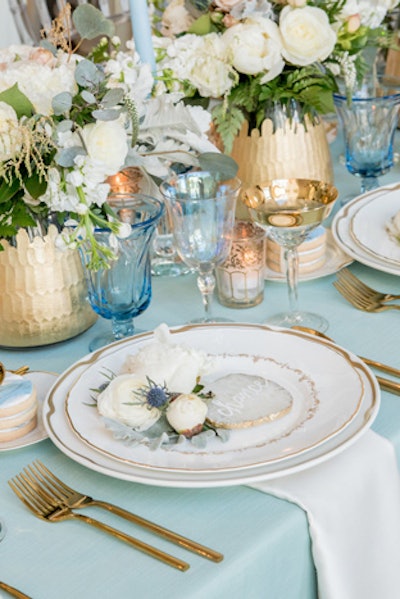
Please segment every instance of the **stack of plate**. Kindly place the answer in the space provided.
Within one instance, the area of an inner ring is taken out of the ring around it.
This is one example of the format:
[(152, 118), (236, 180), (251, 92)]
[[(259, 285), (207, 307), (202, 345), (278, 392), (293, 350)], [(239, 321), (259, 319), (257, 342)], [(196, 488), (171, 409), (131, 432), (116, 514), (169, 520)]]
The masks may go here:
[(376, 189), (357, 197), (342, 208), (336, 215), (332, 224), (332, 234), (337, 244), (349, 255), (356, 260), (374, 269), (396, 275), (400, 275), (400, 244), (391, 238), (387, 231), (387, 225), (393, 216), (400, 212), (400, 183)]
[(151, 449), (147, 445), (131, 446), (114, 438), (91, 403), (92, 391), (104, 382), (103, 372), (119, 372), (127, 357), (153, 341), (153, 333), (147, 333), (110, 345), (76, 362), (57, 381), (48, 394), (43, 410), (45, 427), (52, 441), (68, 456), (87, 467), (114, 477), (152, 485), (179, 487), (207, 487), (242, 484), (283, 476), (318, 464), (342, 451), (362, 435), (371, 425), (379, 409), (380, 394), (374, 375), (356, 356), (326, 340), (297, 331), (250, 324), (226, 323), (185, 326), (171, 330), (172, 342), (199, 349), (218, 356), (217, 370), (201, 381), (210, 389), (214, 381), (231, 373), (261, 377), (286, 389), (291, 398), (291, 409), (277, 420), (233, 431), (225, 444), (217, 438), (210, 440), (204, 449), (195, 448), (188, 440), (182, 444)]

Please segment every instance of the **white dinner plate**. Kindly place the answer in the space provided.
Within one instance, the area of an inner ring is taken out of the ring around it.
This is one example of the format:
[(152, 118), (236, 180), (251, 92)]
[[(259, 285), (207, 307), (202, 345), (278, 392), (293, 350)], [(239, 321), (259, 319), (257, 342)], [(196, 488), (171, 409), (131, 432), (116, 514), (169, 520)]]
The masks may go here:
[[(174, 470), (212, 471), (248, 468), (275, 461), (287, 459), (318, 445), (338, 433), (351, 422), (360, 408), (364, 391), (362, 379), (347, 355), (324, 345), (312, 343), (292, 331), (223, 324), (225, 325), (189, 326), (172, 331), (172, 342), (205, 351), (214, 356), (216, 363), (215, 370), (201, 380), (206, 390), (214, 390), (214, 382), (233, 374), (242, 374), (279, 385), (291, 399), (291, 408), (287, 414), (271, 422), (231, 431), (229, 440), (223, 443), (217, 438), (210, 440), (206, 448), (198, 449), (190, 441), (153, 450), (145, 444), (133, 447), (114, 437), (92, 405), (92, 390), (100, 387), (107, 380), (102, 372), (119, 374), (128, 355), (135, 353), (154, 339), (153, 332), (98, 351), (95, 358), (76, 379), (72, 375), (65, 406), (67, 419), (76, 435), (88, 445), (110, 457), (138, 466)], [(235, 387), (233, 403), (239, 395)]]
[[(334, 274), (343, 268), (349, 265), (353, 262), (353, 258), (346, 254), (335, 241), (329, 228), (327, 230), (327, 236), (326, 259), (323, 265), (314, 271), (307, 273), (299, 273), (298, 281), (310, 281)], [(286, 282), (286, 274), (274, 271), (267, 266), (266, 266), (264, 276), (266, 280), (281, 282)]]
[[(286, 352), (290, 340), (302, 350), (298, 355), (298, 366), (303, 373), (308, 356), (328, 352), (334, 363), (337, 357), (350, 368), (354, 369), (359, 376), (363, 390), (361, 404), (347, 424), (333, 436), (328, 436), (325, 441), (284, 459), (262, 461), (258, 463), (254, 460), (249, 465), (219, 468), (216, 462), (208, 469), (161, 467), (157, 465), (138, 465), (132, 460), (117, 459), (83, 441), (72, 429), (65, 412), (65, 399), (72, 386), (81, 380), (81, 375), (101, 357), (102, 350), (76, 363), (59, 378), (46, 399), (43, 414), (45, 426), (52, 441), (65, 453), (80, 463), (95, 470), (112, 476), (146, 484), (180, 487), (206, 487), (242, 484), (285, 475), (309, 467), (326, 459), (345, 449), (371, 426), (379, 407), (379, 389), (372, 373), (358, 358), (329, 342), (295, 331), (273, 329), (259, 325), (226, 324), (228, 325), (201, 325), (172, 330), (173, 335), (195, 330), (203, 333), (203, 344), (206, 336), (214, 351), (222, 351), (227, 331), (235, 331), (244, 343), (243, 353), (254, 351), (253, 345), (256, 338), (258, 344), (264, 340), (262, 353), (267, 357), (274, 345), (274, 335), (281, 352)], [(127, 343), (121, 342), (105, 349), (109, 356), (123, 352), (120, 347)], [(330, 362), (323, 366), (326, 374), (325, 381), (320, 380), (319, 385), (330, 385)], [(307, 444), (307, 421), (300, 428)], [(129, 341), (138, 343), (144, 337), (141, 335)], [(291, 432), (287, 438), (289, 449)], [(221, 337), (221, 326), (225, 329)]]
[(58, 375), (58, 374), (41, 371), (30, 371), (23, 376), (30, 380), (31, 380), (36, 389), (38, 402), (37, 425), (32, 431), (20, 438), (5, 442), (0, 442), (0, 451), (5, 451), (20, 448), (34, 444), (45, 439), (48, 435), (43, 423), (42, 414), (43, 403), (47, 394)]
[(396, 275), (400, 275), (400, 245), (390, 238), (386, 230), (386, 226), (389, 221), (400, 209), (400, 184), (398, 183), (373, 190), (357, 197), (341, 208), (334, 218), (332, 224), (332, 233), (337, 244), (354, 259), (377, 270)]

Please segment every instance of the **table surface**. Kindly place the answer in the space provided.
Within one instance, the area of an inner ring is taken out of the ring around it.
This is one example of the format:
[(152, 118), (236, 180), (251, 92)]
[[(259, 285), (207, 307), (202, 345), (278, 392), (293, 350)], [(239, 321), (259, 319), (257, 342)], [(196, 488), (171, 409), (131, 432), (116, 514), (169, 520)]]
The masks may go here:
[[(7, 533), (0, 545), (0, 578), (24, 591), (35, 599), (64, 599), (83, 596), (87, 599), (142, 597), (149, 599), (177, 595), (193, 598), (244, 599), (312, 599), (316, 597), (316, 577), (312, 557), (306, 516), (298, 506), (245, 486), (238, 486), (203, 489), (178, 489), (144, 485), (111, 478), (80, 465), (65, 455), (47, 439), (32, 446), (0, 453), (0, 514), (6, 522)], [(86, 512), (190, 562), (192, 568), (183, 574), (80, 522), (71, 521), (53, 525), (35, 518), (16, 498), (6, 481), (35, 459), (40, 459), (69, 484), (95, 497), (110, 501), (223, 552), (225, 556), (224, 562), (216, 564), (189, 553), (99, 509), (90, 508)], [(317, 311), (330, 321), (328, 333), (339, 344), (356, 353), (400, 367), (397, 333), (399, 329), (399, 315), (395, 310), (374, 315), (359, 311), (345, 301), (332, 286), (335, 276), (331, 275), (317, 280), (299, 283), (300, 308)], [(163, 321), (171, 326), (181, 324), (199, 315), (202, 309), (194, 275), (177, 278), (154, 278), (152, 304), (137, 320), (138, 329), (152, 330)], [(0, 359), (10, 369), (27, 362), (32, 369), (60, 372), (87, 353), (89, 340), (109, 327), (109, 322), (100, 319), (91, 329), (73, 340), (55, 345), (21, 351), (0, 350)], [(288, 302), (285, 284), (266, 281), (264, 302), (255, 308), (241, 310), (224, 308), (215, 301), (215, 313), (238, 322), (261, 323)], [(383, 392), (381, 409), (372, 428), (392, 441), (400, 458), (400, 397)], [(368, 284), (380, 289), (400, 293), (400, 278), (354, 262), (350, 268)], [(331, 149), (335, 158), (335, 182), (342, 194), (358, 193), (359, 181), (350, 175), (337, 159), (342, 144), (337, 140)], [(396, 164), (382, 180), (382, 184), (400, 179), (400, 165)]]

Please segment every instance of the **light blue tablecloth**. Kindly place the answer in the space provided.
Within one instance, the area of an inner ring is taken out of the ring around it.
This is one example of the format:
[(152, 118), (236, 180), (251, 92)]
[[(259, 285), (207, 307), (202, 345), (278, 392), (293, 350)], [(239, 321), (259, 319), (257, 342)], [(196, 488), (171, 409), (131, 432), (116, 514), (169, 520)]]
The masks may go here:
[[(107, 477), (77, 464), (58, 450), (49, 439), (32, 446), (0, 453), (0, 514), (6, 521), (7, 535), (0, 545), (0, 578), (24, 590), (35, 599), (67, 599), (82, 597), (86, 599), (133, 598), (158, 599), (165, 596), (181, 596), (193, 599), (316, 599), (316, 577), (312, 558), (306, 517), (302, 510), (295, 505), (243, 486), (209, 489), (176, 489), (136, 484)], [(223, 552), (226, 558), (219, 565), (209, 562), (167, 543), (112, 515), (93, 509), (89, 512), (190, 562), (191, 569), (184, 573), (178, 572), (79, 522), (68, 522), (52, 525), (34, 518), (9, 489), (6, 481), (37, 457), (72, 485), (96, 497), (114, 502)], [(334, 275), (300, 284), (301, 308), (317, 311), (328, 318), (330, 325), (328, 333), (340, 344), (355, 352), (400, 367), (399, 334), (399, 314), (394, 311), (378, 314), (368, 314), (352, 308), (333, 288)], [(147, 311), (136, 320), (138, 328), (151, 331), (161, 322), (176, 326), (198, 315), (202, 308), (193, 275), (176, 279), (160, 278), (153, 281), (153, 299)], [(0, 351), (0, 358), (10, 369), (27, 362), (32, 369), (60, 371), (88, 352), (88, 341), (110, 324), (100, 319), (94, 327), (79, 337), (58, 345), (24, 351)], [(244, 310), (230, 310), (215, 303), (215, 312), (236, 321), (260, 323), (287, 303), (285, 284), (266, 282), (264, 303), (255, 308)], [(374, 430), (392, 440), (400, 459), (400, 397), (383, 392), (381, 410), (373, 426)], [(400, 293), (400, 278), (354, 263), (350, 269), (374, 287)], [(335, 168), (336, 184), (343, 193), (358, 192), (358, 183), (337, 160)], [(400, 179), (400, 166), (396, 165), (382, 180), (382, 184)], [(333, 151), (340, 152), (340, 145), (337, 141)]]

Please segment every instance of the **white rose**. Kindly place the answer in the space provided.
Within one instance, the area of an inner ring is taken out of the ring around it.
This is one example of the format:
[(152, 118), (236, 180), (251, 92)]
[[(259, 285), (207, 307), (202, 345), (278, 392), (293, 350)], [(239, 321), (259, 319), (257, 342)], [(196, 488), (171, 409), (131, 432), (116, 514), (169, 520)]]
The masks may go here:
[(0, 162), (6, 161), (16, 156), (20, 150), (22, 142), (22, 134), (19, 128), (19, 124), (17, 115), (14, 109), (8, 104), (4, 102), (0, 102)]
[(324, 61), (332, 52), (336, 42), (336, 34), (330, 24), (327, 14), (321, 9), (316, 7), (306, 6), (302, 8), (293, 8), (287, 6), (282, 9), (279, 23), (283, 44), (282, 54), (288, 62), (298, 66), (304, 66), (309, 65), (317, 61)]
[(99, 394), (97, 400), (97, 408), (100, 414), (104, 417), (119, 421), (139, 431), (144, 431), (151, 427), (159, 418), (161, 414), (159, 408), (151, 407), (135, 393), (141, 389), (148, 386), (146, 379), (130, 374), (126, 374), (115, 377), (106, 388), (106, 389)]
[(82, 129), (82, 136), (89, 156), (92, 160), (100, 162), (105, 165), (105, 174), (112, 175), (119, 171), (123, 165), (129, 148), (125, 129), (119, 121), (97, 121), (96, 123), (87, 125)]
[(262, 83), (271, 80), (280, 74), (284, 66), (284, 62), (282, 58), (282, 46), (278, 26), (271, 20), (260, 17), (256, 18), (249, 18), (244, 23), (240, 23), (229, 28), (222, 36), (222, 41), (226, 46), (232, 63), (236, 70), (241, 73), (253, 75), (265, 72)]
[(194, 394), (180, 394), (177, 398), (170, 402), (166, 411), (166, 418), (175, 431), (188, 437), (188, 438), (200, 432), (207, 415), (208, 409), (207, 405), (201, 398)]

